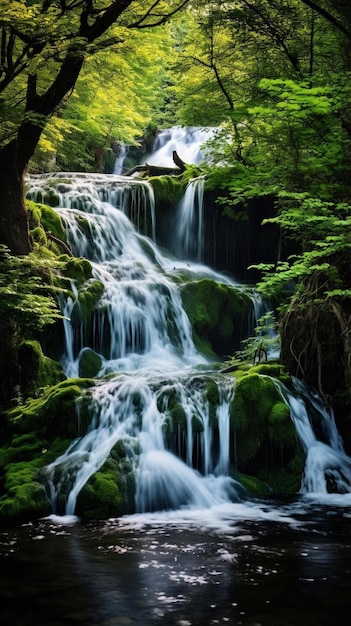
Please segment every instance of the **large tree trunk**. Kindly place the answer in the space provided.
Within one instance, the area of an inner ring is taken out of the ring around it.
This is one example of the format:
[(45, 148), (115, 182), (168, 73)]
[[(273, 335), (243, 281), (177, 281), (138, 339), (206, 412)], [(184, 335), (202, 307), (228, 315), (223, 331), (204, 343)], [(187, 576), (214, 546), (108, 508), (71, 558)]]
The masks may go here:
[(0, 243), (6, 245), (14, 255), (20, 255), (28, 254), (32, 250), (32, 245), (29, 232), (28, 217), (24, 204), (24, 196), (23, 192), (24, 180), (24, 167), (18, 163), (17, 156), (17, 141), (13, 141), (0, 151)]
[(46, 123), (67, 93), (74, 87), (84, 61), (84, 56), (67, 54), (55, 79), (46, 92), (39, 96), (36, 92), (36, 78), (34, 74), (28, 77), (27, 94), (27, 111), (39, 117), (39, 123), (34, 123), (29, 119), (24, 119), (18, 130), (17, 138), (0, 150), (0, 243), (6, 244), (13, 254), (28, 254), (32, 248), (28, 226), (28, 219), (24, 204), (24, 176), (28, 163), (34, 152)]

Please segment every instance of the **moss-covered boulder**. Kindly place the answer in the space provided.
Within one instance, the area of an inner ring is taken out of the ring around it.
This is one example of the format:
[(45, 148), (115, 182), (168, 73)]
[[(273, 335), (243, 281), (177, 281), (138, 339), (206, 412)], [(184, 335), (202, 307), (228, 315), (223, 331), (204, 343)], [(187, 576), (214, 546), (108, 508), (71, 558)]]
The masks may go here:
[(188, 315), (193, 331), (194, 340), (199, 350), (213, 356), (222, 356), (235, 353), (239, 349), (242, 339), (248, 335), (249, 317), (252, 307), (252, 301), (249, 295), (242, 290), (225, 284), (219, 284), (208, 278), (197, 281), (185, 283), (181, 288), (181, 293), (183, 305)]
[(148, 180), (153, 187), (156, 205), (158, 206), (162, 203), (168, 203), (176, 206), (182, 197), (186, 186), (186, 182), (182, 176), (174, 176), (164, 175), (162, 176), (157, 176), (149, 177)]
[(105, 519), (111, 517), (117, 517), (126, 513), (126, 506), (124, 494), (121, 488), (121, 480), (118, 465), (112, 458), (109, 458), (98, 472), (92, 475), (79, 494), (76, 507), (76, 514), (85, 519)]
[(75, 282), (78, 287), (84, 285), (92, 276), (92, 267), (90, 262), (85, 258), (70, 257), (66, 255), (61, 255), (59, 258), (61, 262), (66, 261), (65, 266), (62, 271), (62, 274), (69, 279)]
[(39, 464), (36, 459), (35, 461), (25, 461), (14, 463), (10, 463), (6, 468), (6, 473), (1, 475), (2, 490), (2, 494), (0, 498), (0, 521), (13, 521), (17, 522), (22, 520), (33, 519), (49, 514), (51, 511), (51, 506), (44, 486), (39, 480), (38, 468)]
[(141, 453), (136, 440), (120, 439), (112, 448), (107, 459), (101, 468), (89, 479), (80, 492), (77, 499), (76, 510), (77, 515), (85, 519), (103, 519), (120, 516), (127, 513), (131, 514), (135, 512), (135, 492), (136, 488), (133, 461), (136, 455)]
[[(84, 402), (84, 393), (94, 382), (90, 379), (69, 379), (45, 389), (39, 398), (30, 398), (22, 405), (10, 410), (0, 418), (0, 521), (11, 520), (33, 519), (52, 511), (46, 492), (43, 468), (63, 453), (73, 439), (86, 432), (91, 418), (89, 411), (89, 401)], [(75, 408), (80, 397), (80, 407), (79, 414)]]
[(38, 341), (32, 340), (23, 341), (19, 349), (18, 357), (18, 361), (20, 369), (20, 379), (21, 395), (25, 398), (31, 395), (35, 397), (39, 395), (40, 390), (47, 387), (52, 386), (66, 378), (60, 363), (44, 355), (41, 347)]
[(256, 373), (249, 373), (241, 378), (237, 383), (231, 410), (231, 422), (232, 436), (235, 441), (235, 453), (233, 459), (233, 464), (239, 471), (256, 477), (269, 484), (273, 490), (278, 492), (289, 493), (298, 491), (304, 464), (304, 453), (290, 416), (290, 409), (283, 399), (276, 382), (270, 377)]
[(89, 378), (97, 376), (101, 368), (102, 364), (102, 357), (93, 350), (89, 348), (84, 348), (81, 352), (79, 356), (79, 377), (87, 377)]
[(53, 440), (57, 437), (70, 438), (76, 437), (78, 433), (77, 426), (76, 401), (80, 398), (84, 390), (94, 384), (93, 379), (66, 379), (60, 383), (45, 389), (42, 395), (37, 398), (29, 398), (26, 403), (12, 409), (7, 412), (7, 418), (11, 424), (14, 433), (26, 433), (34, 431), (39, 435), (45, 436), (49, 441)]
[(67, 240), (66, 231), (60, 216), (51, 206), (44, 204), (26, 200), (26, 206), (29, 217), (30, 232), (34, 242), (38, 244), (42, 248), (46, 247), (52, 251), (57, 256), (61, 254), (67, 245)]

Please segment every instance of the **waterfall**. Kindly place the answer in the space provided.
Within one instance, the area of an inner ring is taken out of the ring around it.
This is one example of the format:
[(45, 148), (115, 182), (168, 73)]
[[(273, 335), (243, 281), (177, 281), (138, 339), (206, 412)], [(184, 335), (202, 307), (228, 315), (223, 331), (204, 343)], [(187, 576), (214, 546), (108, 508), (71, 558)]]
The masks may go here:
[(179, 204), (172, 229), (169, 245), (170, 250), (179, 258), (193, 261), (202, 262), (204, 254), (204, 192), (205, 180), (203, 176), (189, 181), (184, 195)]
[[(206, 384), (210, 378), (190, 371), (183, 373), (176, 369), (169, 372), (168, 376), (149, 368), (117, 376), (107, 382), (100, 382), (92, 391), (90, 410), (92, 417), (91, 425), (87, 434), (73, 442), (66, 452), (47, 468), (51, 489), (54, 511), (61, 487), (69, 485), (69, 493), (65, 512), (69, 515), (74, 514), (77, 496), (91, 475), (101, 467), (116, 442), (123, 442), (131, 471), (136, 473), (136, 510), (142, 512), (167, 508), (177, 509), (183, 506), (193, 506), (203, 508), (228, 501), (230, 497), (238, 498), (238, 486), (229, 476), (229, 427), (228, 410), (233, 390), (232, 381), (215, 374), (219, 395), (215, 427), (210, 424), (209, 405), (206, 393)], [(180, 426), (175, 415), (175, 406), (185, 422)], [(212, 435), (218, 431), (218, 441), (216, 446)]]
[(152, 153), (146, 157), (147, 163), (154, 165), (160, 165), (164, 167), (174, 167), (173, 152), (175, 151), (185, 163), (194, 164), (198, 164), (204, 160), (204, 156), (203, 147), (206, 141), (210, 139), (214, 133), (214, 128), (183, 127), (177, 126), (172, 128), (161, 131), (157, 136), (154, 143)]
[[(215, 128), (205, 127), (206, 128), (176, 126), (171, 128), (159, 131), (156, 136), (150, 153), (142, 155), (138, 160), (140, 165), (147, 163), (151, 165), (174, 168), (173, 154), (174, 150), (186, 164), (198, 164), (205, 159), (204, 145), (208, 140), (212, 138), (215, 132)], [(128, 148), (122, 147), (121, 151), (116, 160), (114, 170), (114, 174), (122, 174), (124, 161), (128, 156)]]
[[(295, 378), (294, 383), (294, 395), (285, 388), (281, 388), (284, 397), (289, 405), (293, 422), (298, 436), (306, 454), (305, 466), (301, 486), (301, 493), (307, 495), (325, 495), (331, 492), (342, 494), (351, 492), (351, 458), (347, 456), (344, 450), (342, 441), (336, 427), (333, 411), (328, 412), (319, 396)], [(310, 419), (314, 413), (319, 422), (319, 434), (317, 438), (315, 427)]]
[[(127, 177), (101, 174), (69, 173), (60, 172), (40, 175), (31, 175), (27, 180), (29, 198), (34, 201), (69, 210), (75, 210), (84, 214), (84, 219), (88, 219), (87, 213), (104, 215), (105, 210), (117, 208), (135, 225), (138, 231), (149, 236), (155, 241), (155, 204), (153, 188), (147, 181), (130, 179)], [(89, 257), (89, 251), (82, 255)], [(94, 228), (94, 218), (91, 226)]]
[(119, 149), (119, 153), (117, 157), (115, 162), (113, 174), (118, 175), (122, 175), (123, 173), (123, 168), (124, 164), (127, 154), (127, 146), (124, 144), (122, 144)]
[[(70, 296), (60, 301), (64, 320), (65, 350), (61, 359), (68, 377), (79, 376), (81, 358), (87, 348), (95, 352), (102, 363), (94, 385), (82, 399), (91, 423), (86, 433), (74, 440), (65, 452), (46, 468), (53, 511), (74, 515), (78, 496), (90, 477), (100, 469), (117, 445), (124, 467), (124, 473), (133, 476), (135, 509), (140, 512), (187, 507), (205, 508), (240, 499), (243, 490), (229, 475), (235, 463), (235, 433), (231, 433), (231, 411), (235, 381), (213, 369), (213, 364), (196, 349), (189, 319), (183, 307), (180, 291), (180, 274), (186, 270), (189, 281), (205, 277), (242, 289), (233, 279), (198, 263), (170, 257), (159, 249), (154, 240), (155, 219), (153, 197), (148, 183), (116, 176), (65, 174), (28, 177), (28, 197), (39, 202), (52, 203), (66, 228), (68, 244), (76, 256), (89, 258), (93, 275), (86, 287), (96, 280), (102, 287), (102, 295), (94, 306), (91, 332), (88, 336), (80, 315), (81, 304), (77, 287), (72, 283)], [(332, 417), (324, 411), (318, 398), (296, 384), (294, 394), (280, 386), (284, 400), (288, 403), (298, 436), (306, 452), (306, 465), (301, 489), (302, 493), (326, 493), (331, 482), (340, 491), (351, 491), (351, 461), (345, 454)], [(196, 205), (197, 219), (184, 217), (188, 210), (183, 207), (180, 212), (189, 229), (196, 232), (196, 261), (203, 244), (201, 220), (202, 178), (189, 183), (187, 193), (193, 197), (190, 215)], [(317, 438), (306, 402), (313, 408), (320, 421), (323, 439)], [(179, 224), (182, 242), (181, 255), (192, 246)]]
[[(81, 356), (88, 346), (101, 357), (101, 368), (90, 398), (91, 423), (87, 434), (72, 442), (66, 452), (47, 468), (54, 511), (60, 509), (59, 500), (66, 499), (65, 512), (73, 515), (78, 494), (89, 479), (103, 464), (117, 442), (122, 442), (131, 468), (136, 477), (135, 500), (136, 509), (142, 511), (167, 507), (203, 506), (228, 500), (236, 494), (236, 482), (229, 478), (229, 414), (233, 388), (233, 381), (215, 373), (209, 378), (205, 371), (199, 375), (198, 368), (209, 368), (209, 362), (194, 346), (190, 323), (182, 305), (178, 283), (169, 273), (170, 259), (162, 254), (153, 241), (141, 235), (130, 221), (130, 206), (138, 195), (140, 214), (152, 215), (152, 205), (147, 185), (135, 181), (128, 183), (116, 177), (66, 175), (33, 177), (28, 180), (28, 197), (42, 202), (50, 199), (66, 228), (67, 241), (75, 256), (88, 258), (92, 265), (93, 279), (103, 284), (103, 294), (94, 309), (93, 332), (88, 343), (82, 322), (73, 328), (70, 320), (79, 317), (80, 304), (76, 287), (72, 285), (72, 293), (61, 304), (66, 345), (62, 361), (68, 377), (78, 376)], [(219, 274), (196, 264), (188, 268), (195, 277), (206, 276), (220, 278)], [(211, 379), (219, 395), (215, 406), (210, 404), (207, 389)], [(109, 373), (108, 381), (102, 378)]]

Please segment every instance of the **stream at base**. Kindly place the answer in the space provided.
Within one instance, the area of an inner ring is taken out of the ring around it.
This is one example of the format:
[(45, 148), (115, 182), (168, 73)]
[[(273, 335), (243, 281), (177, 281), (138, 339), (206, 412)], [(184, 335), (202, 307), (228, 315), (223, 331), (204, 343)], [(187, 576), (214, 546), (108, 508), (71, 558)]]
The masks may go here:
[(223, 505), (204, 511), (183, 511), (138, 515), (85, 524), (74, 518), (53, 516), (16, 529), (0, 531), (0, 618), (2, 626), (118, 626), (164, 624), (178, 626), (229, 624), (253, 626), (323, 626), (348, 623), (351, 607), (351, 500), (349, 494), (317, 500), (307, 497), (281, 501), (263, 500)]

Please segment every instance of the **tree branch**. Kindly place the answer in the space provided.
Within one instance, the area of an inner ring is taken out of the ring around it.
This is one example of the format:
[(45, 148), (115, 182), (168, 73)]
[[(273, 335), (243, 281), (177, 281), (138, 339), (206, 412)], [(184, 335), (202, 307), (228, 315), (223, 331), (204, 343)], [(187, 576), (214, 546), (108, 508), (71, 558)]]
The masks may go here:
[(318, 13), (334, 26), (338, 30), (342, 33), (351, 41), (351, 31), (346, 28), (341, 22), (325, 9), (317, 4), (312, 0), (300, 0), (301, 2), (309, 7)]

